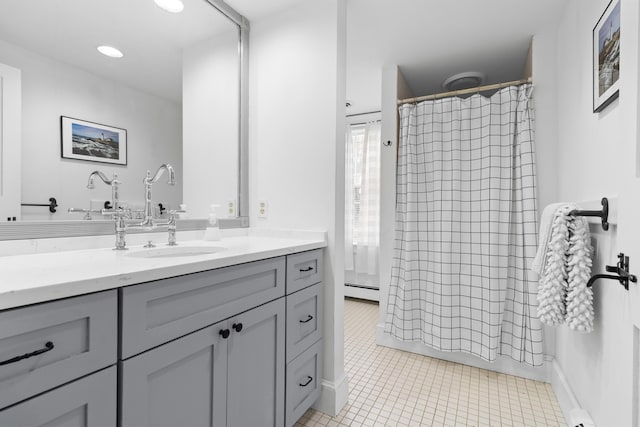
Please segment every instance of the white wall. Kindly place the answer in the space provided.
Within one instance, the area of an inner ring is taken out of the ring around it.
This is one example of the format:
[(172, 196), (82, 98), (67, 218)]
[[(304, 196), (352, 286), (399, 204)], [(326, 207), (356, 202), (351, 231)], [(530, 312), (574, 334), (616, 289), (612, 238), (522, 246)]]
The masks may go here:
[[(546, 192), (543, 202), (600, 200), (602, 196), (615, 197), (624, 183), (624, 164), (635, 165), (632, 148), (635, 144), (637, 115), (637, 77), (638, 3), (622, 0), (621, 96), (599, 115), (592, 112), (592, 29), (610, 0), (571, 0), (557, 29), (551, 28), (537, 35), (534, 44), (534, 76), (536, 87), (538, 130), (546, 135), (555, 128), (555, 153), (551, 156), (539, 152), (538, 158), (544, 160), (538, 170), (539, 182)], [(598, 426), (629, 426), (632, 422), (632, 336), (623, 310), (629, 295), (617, 282), (601, 281), (594, 286), (595, 330), (589, 334), (580, 334), (563, 327), (558, 328), (555, 346), (557, 368), (560, 375), (555, 377), (553, 385), (561, 401), (568, 392), (577, 398), (577, 403), (589, 412)], [(602, 272), (605, 264), (615, 264), (618, 249), (615, 225), (605, 232), (595, 222), (591, 227), (596, 245), (593, 273)], [(557, 93), (554, 98), (549, 93), (541, 104), (540, 96), (549, 91)], [(555, 188), (555, 196), (550, 188)]]
[[(275, 15), (251, 22), (249, 139), (250, 219), (252, 226), (261, 227), (327, 230), (329, 246), (325, 251), (324, 375), (323, 392), (318, 408), (335, 415), (346, 402), (348, 388), (344, 370), (343, 328), (344, 224), (344, 128), (345, 82), (345, 6), (343, 0), (328, 0), (320, 2), (306, 2)], [(268, 215), (266, 219), (257, 217), (258, 201), (268, 201)]]
[(211, 204), (220, 204), (220, 217), (228, 216), (227, 206), (230, 201), (237, 206), (238, 180), (239, 82), (238, 34), (235, 30), (200, 43), (183, 51), (183, 111), (184, 201), (191, 217), (206, 217)]
[[(22, 201), (26, 203), (48, 203), (49, 197), (56, 197), (59, 205), (57, 214), (49, 214), (47, 208), (23, 207), (22, 219), (53, 219), (58, 220), (81, 219), (81, 214), (70, 215), (66, 211), (68, 207), (89, 208), (89, 199), (110, 200), (111, 190), (99, 182), (94, 190), (87, 190), (86, 184), (89, 174), (96, 169), (103, 171), (110, 177), (116, 172), (122, 182), (120, 195), (124, 201), (141, 206), (144, 200), (144, 190), (141, 182), (147, 169), (154, 171), (163, 163), (171, 163), (176, 168), (179, 185), (171, 188), (161, 181), (154, 186), (154, 201), (176, 206), (182, 200), (181, 106), (175, 103), (102, 78), (16, 46), (0, 41), (0, 62), (22, 69)], [(62, 115), (126, 129), (128, 141), (128, 166), (122, 166), (66, 159), (62, 159), (60, 153), (60, 119)]]
[(380, 237), (380, 261), (379, 266), (380, 288), (380, 310), (378, 339), (380, 343), (380, 334), (386, 318), (386, 313), (394, 247), (395, 243), (395, 213), (396, 191), (396, 170), (398, 146), (399, 142), (398, 136), (398, 123), (397, 100), (415, 96), (408, 87), (402, 74), (396, 64), (386, 64), (382, 70), (381, 106), (381, 142), (392, 141), (390, 146), (382, 146), (381, 161)]

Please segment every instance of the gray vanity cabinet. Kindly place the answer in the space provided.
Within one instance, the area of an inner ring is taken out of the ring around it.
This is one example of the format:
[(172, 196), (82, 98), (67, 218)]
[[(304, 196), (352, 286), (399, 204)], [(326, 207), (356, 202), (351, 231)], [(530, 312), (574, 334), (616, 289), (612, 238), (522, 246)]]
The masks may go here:
[(281, 426), (284, 421), (284, 299), (279, 299), (203, 329), (122, 362), (122, 382), (121, 427), (155, 427), (256, 426)]
[(112, 366), (108, 368), (10, 407), (0, 412), (0, 426), (9, 427), (116, 427), (117, 411), (116, 401), (117, 391), (116, 383), (117, 379), (116, 367)]
[(292, 425), (320, 396), (322, 369), (322, 250), (320, 249), (179, 276), (92, 294), (8, 310), (0, 311), (0, 384), (0, 427), (44, 426), (49, 427), (259, 427)]

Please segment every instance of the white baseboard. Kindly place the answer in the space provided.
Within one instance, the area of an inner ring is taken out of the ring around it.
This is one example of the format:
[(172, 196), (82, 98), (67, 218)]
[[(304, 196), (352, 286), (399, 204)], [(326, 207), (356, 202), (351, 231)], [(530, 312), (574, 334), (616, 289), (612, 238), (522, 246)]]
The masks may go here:
[(328, 381), (323, 379), (322, 384), (321, 394), (319, 398), (313, 406), (313, 408), (331, 416), (337, 416), (339, 413), (348, 402), (349, 389), (348, 384), (348, 377), (344, 374), (338, 381), (334, 382)]
[(344, 293), (345, 297), (349, 297), (368, 300), (375, 301), (379, 301), (379, 295), (380, 291), (377, 289), (362, 288), (360, 287), (344, 285)]
[(561, 409), (566, 420), (570, 420), (570, 412), (575, 409), (579, 409), (580, 405), (567, 381), (567, 380), (560, 366), (554, 358), (551, 363), (552, 367), (552, 371), (551, 384)]
[(402, 342), (392, 337), (391, 335), (384, 333), (384, 325), (378, 323), (377, 327), (376, 342), (379, 345), (419, 354), (430, 357), (462, 364), (492, 371), (539, 381), (547, 382), (551, 382), (551, 368), (553, 357), (545, 355), (543, 367), (533, 367), (525, 364), (519, 363), (505, 356), (499, 356), (495, 362), (490, 363), (470, 354), (458, 352), (444, 352), (436, 350), (419, 342)]

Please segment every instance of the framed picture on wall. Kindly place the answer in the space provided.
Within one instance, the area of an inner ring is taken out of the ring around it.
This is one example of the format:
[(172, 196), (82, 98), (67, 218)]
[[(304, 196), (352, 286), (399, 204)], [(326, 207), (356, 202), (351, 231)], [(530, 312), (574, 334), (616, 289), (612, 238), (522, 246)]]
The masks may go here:
[(619, 96), (620, 46), (620, 0), (611, 0), (604, 12), (593, 29), (593, 113), (601, 111), (614, 100)]
[(61, 154), (62, 158), (90, 161), (122, 165), (127, 165), (127, 130), (97, 123), (61, 116)]

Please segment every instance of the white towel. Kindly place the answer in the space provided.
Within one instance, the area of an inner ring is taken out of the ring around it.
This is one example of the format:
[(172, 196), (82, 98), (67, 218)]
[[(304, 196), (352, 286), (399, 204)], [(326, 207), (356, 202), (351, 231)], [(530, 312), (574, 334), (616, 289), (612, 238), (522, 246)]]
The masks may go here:
[(566, 204), (555, 209), (547, 246), (546, 260), (539, 284), (538, 299), (539, 303), (538, 314), (542, 322), (549, 325), (558, 325), (566, 321), (571, 329), (583, 332), (591, 332), (593, 328), (593, 317), (592, 290), (586, 286), (591, 274), (591, 260), (592, 252), (588, 223), (584, 217), (574, 217), (568, 214), (578, 206), (572, 204)]
[(546, 206), (543, 211), (540, 222), (537, 253), (531, 263), (530, 268), (540, 276), (542, 275), (546, 262), (548, 249), (548, 245), (555, 212), (561, 207), (566, 205), (566, 203), (555, 203)]

